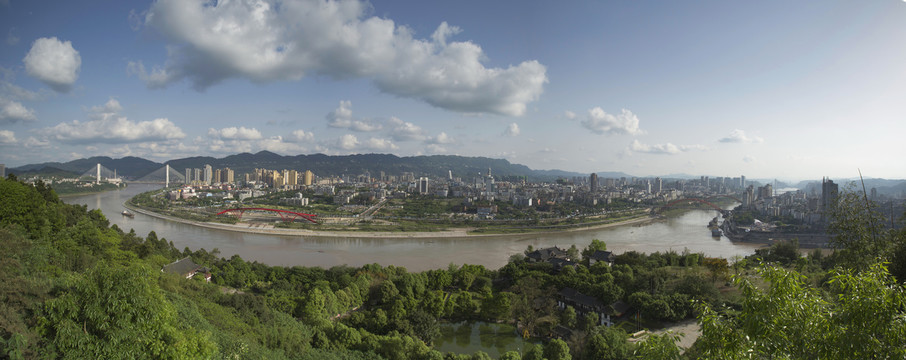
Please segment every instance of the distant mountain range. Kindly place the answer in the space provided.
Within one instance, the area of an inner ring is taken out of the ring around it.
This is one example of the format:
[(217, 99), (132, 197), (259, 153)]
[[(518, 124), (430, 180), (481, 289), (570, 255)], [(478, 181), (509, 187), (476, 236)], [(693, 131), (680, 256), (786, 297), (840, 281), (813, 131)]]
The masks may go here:
[[(389, 175), (399, 175), (404, 172), (410, 172), (417, 176), (446, 177), (450, 170), (455, 177), (469, 178), (479, 173), (486, 174), (489, 168), (496, 177), (516, 176), (525, 177), (531, 180), (551, 180), (562, 177), (584, 177), (588, 174), (559, 170), (533, 170), (524, 165), (511, 163), (504, 159), (442, 155), (400, 157), (389, 154), (366, 154), (331, 156), (323, 154), (284, 156), (267, 151), (262, 151), (254, 154), (242, 153), (221, 158), (207, 157), (193, 157), (166, 161), (175, 170), (182, 172), (187, 168), (203, 168), (206, 163), (217, 169), (228, 167), (239, 173), (249, 172), (257, 168), (277, 170), (283, 169), (310, 170), (319, 176), (332, 175), (358, 175), (369, 171), (373, 177), (378, 177), (382, 170)], [(10, 173), (24, 174), (68, 173), (74, 175), (80, 175), (89, 171), (98, 163), (128, 179), (138, 179), (163, 167), (165, 163), (159, 163), (136, 157), (126, 157), (119, 159), (107, 157), (93, 157), (64, 163), (54, 162), (34, 164), (8, 169)], [(624, 173), (616, 172), (598, 172), (599, 177), (606, 178), (633, 177)]]

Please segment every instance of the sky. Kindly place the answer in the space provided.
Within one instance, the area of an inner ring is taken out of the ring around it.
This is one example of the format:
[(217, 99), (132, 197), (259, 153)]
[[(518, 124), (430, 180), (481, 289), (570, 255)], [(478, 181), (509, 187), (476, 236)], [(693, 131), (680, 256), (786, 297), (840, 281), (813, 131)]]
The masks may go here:
[(8, 167), (97, 156), (136, 156), (160, 162), (198, 155), (221, 157), (242, 152), (272, 151), (281, 155), (387, 153), (403, 156), (442, 154), (502, 158), (537, 169), (557, 169), (584, 173), (618, 171), (637, 176), (680, 174), (797, 180), (858, 177), (906, 179), (906, 2), (898, 0), (728, 1), (346, 1), (209, 0), (101, 1), (0, 0), (0, 161)]

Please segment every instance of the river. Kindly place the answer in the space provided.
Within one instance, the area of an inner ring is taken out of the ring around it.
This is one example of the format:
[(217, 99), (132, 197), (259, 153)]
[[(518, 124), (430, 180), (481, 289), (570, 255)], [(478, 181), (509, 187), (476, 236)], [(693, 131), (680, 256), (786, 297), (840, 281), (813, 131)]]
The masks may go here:
[(123, 203), (136, 194), (163, 187), (155, 184), (131, 184), (125, 189), (94, 194), (64, 197), (63, 202), (86, 205), (90, 209), (101, 209), (110, 222), (125, 230), (133, 229), (142, 237), (152, 231), (172, 242), (179, 249), (220, 249), (221, 255), (227, 258), (237, 253), (244, 259), (272, 265), (330, 267), (344, 264), (356, 267), (372, 263), (401, 266), (411, 271), (445, 268), (449, 263), (462, 264), (479, 264), (494, 270), (504, 265), (512, 254), (522, 253), (529, 244), (537, 248), (556, 246), (566, 248), (574, 244), (581, 249), (595, 239), (605, 241), (609, 250), (619, 253), (632, 250), (649, 253), (668, 250), (702, 252), (708, 256), (729, 258), (752, 254), (759, 245), (734, 243), (723, 237), (718, 240), (714, 239), (706, 225), (718, 213), (714, 211), (694, 210), (675, 217), (640, 226), (630, 225), (601, 229), (577, 231), (554, 234), (530, 234), (500, 237), (411, 239), (407, 238), (358, 238), (354, 236), (338, 238), (308, 238), (297, 236), (261, 235), (205, 228), (165, 220), (136, 213), (134, 218), (122, 216)]

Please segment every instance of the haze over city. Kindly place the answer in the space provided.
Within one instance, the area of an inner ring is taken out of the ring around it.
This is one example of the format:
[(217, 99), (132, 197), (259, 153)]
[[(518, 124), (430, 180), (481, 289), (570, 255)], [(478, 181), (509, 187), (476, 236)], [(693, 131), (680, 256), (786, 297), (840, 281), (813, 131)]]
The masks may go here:
[(857, 168), (868, 177), (905, 178), (906, 164), (894, 157), (904, 153), (906, 64), (906, 3), (901, 1), (701, 2), (646, 3), (621, 1), (561, 3), (547, 2), (373, 2), (179, 1), (55, 2), (4, 0), (0, 8), (0, 162), (10, 166), (97, 156), (137, 156), (157, 161), (200, 155), (217, 156), (266, 150), (286, 155), (315, 154), (391, 153), (396, 155), (447, 154), (501, 158), (533, 168), (584, 172), (619, 171), (642, 177), (683, 173), (791, 180), (858, 176)]

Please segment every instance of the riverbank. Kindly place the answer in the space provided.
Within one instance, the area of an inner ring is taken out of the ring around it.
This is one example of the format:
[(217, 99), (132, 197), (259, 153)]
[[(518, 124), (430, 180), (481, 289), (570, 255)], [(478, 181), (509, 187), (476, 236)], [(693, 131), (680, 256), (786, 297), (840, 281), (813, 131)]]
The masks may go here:
[(527, 236), (533, 236), (591, 231), (620, 226), (631, 225), (641, 226), (658, 220), (660, 218), (648, 216), (610, 223), (552, 231), (535, 231), (520, 233), (471, 234), (472, 228), (460, 228), (442, 231), (424, 232), (388, 232), (366, 231), (322, 231), (302, 229), (295, 229), (275, 228), (271, 225), (242, 223), (238, 224), (226, 224), (194, 221), (161, 214), (131, 205), (126, 202), (123, 206), (137, 213), (162, 219), (205, 228), (246, 233), (258, 234), (320, 238), (366, 238), (389, 239), (395, 238), (418, 239), (445, 238), (515, 238)]

